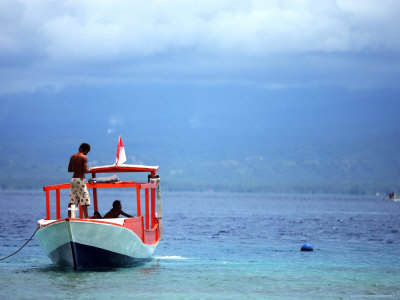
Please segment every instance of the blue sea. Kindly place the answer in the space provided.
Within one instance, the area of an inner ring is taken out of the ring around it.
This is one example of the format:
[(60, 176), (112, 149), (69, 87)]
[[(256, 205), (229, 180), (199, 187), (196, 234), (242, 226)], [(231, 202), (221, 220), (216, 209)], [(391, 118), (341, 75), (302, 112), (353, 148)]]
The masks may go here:
[[(18, 254), (0, 262), (0, 299), (147, 299), (156, 297), (160, 299), (393, 299), (400, 299), (400, 203), (389, 200), (385, 197), (371, 196), (220, 193), (212, 192), (163, 192), (164, 239), (159, 244), (152, 261), (137, 267), (96, 271), (71, 271), (54, 266), (44, 254), (34, 237)], [(37, 220), (45, 217), (45, 195), (43, 191), (0, 191), (0, 257), (13, 253), (35, 232)], [(99, 195), (101, 213), (108, 211), (113, 200), (120, 199), (126, 212), (135, 213), (135, 200), (130, 193), (109, 191)], [(303, 253), (300, 249), (304, 243), (311, 243), (315, 251)], [(62, 193), (62, 205), (67, 206), (68, 196)]]

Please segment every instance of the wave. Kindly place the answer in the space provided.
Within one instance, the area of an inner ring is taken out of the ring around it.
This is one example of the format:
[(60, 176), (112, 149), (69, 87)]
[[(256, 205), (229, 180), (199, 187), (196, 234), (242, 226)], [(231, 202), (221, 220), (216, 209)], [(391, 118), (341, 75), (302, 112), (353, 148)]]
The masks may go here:
[(189, 259), (181, 256), (154, 256), (153, 258), (157, 259), (168, 260), (166, 259), (175, 260), (184, 260)]

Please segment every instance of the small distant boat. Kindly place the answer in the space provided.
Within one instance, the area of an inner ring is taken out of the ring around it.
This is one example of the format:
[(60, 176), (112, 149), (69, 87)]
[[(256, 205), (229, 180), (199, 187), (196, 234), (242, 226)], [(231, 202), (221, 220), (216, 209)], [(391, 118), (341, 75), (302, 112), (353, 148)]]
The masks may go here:
[[(39, 244), (51, 261), (58, 266), (69, 267), (78, 270), (101, 268), (127, 267), (142, 263), (150, 260), (162, 236), (162, 220), (161, 195), (158, 172), (158, 166), (127, 165), (111, 165), (91, 168), (92, 180), (87, 185), (88, 189), (92, 189), (94, 211), (98, 211), (98, 190), (112, 188), (131, 190), (136, 201), (137, 211), (137, 216), (130, 218), (98, 219), (84, 219), (81, 208), (78, 218), (61, 218), (60, 205), (60, 189), (70, 189), (70, 183), (46, 186), (42, 189), (46, 192), (46, 218), (38, 221), (38, 229), (36, 235)], [(122, 173), (136, 172), (148, 172), (148, 182), (122, 181), (103, 183), (96, 182), (96, 174), (101, 173)], [(51, 219), (50, 212), (50, 198), (50, 191), (56, 191), (56, 218)], [(144, 215), (142, 215), (141, 196), (141, 190), (144, 190), (144, 200), (145, 204)]]
[(393, 192), (391, 192), (388, 196), (389, 199), (398, 202), (396, 201), (400, 201), (400, 197)]

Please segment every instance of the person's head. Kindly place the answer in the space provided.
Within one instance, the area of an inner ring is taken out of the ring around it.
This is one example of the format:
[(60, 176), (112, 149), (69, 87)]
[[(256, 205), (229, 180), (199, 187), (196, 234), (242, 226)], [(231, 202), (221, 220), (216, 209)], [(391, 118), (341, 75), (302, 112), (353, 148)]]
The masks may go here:
[(86, 154), (89, 152), (90, 152), (90, 145), (86, 143), (82, 143), (79, 148), (79, 152)]
[(113, 208), (116, 209), (121, 209), (122, 207), (121, 202), (119, 200), (115, 200), (113, 203)]

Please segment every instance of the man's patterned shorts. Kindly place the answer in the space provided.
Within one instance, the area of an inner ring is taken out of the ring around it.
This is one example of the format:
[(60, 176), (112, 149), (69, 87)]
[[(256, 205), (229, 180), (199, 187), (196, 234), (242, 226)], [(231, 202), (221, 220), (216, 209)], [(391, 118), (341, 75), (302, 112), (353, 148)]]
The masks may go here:
[(70, 202), (71, 204), (80, 205), (90, 205), (90, 199), (88, 191), (86, 185), (86, 181), (85, 179), (77, 178), (72, 178), (71, 182), (70, 197)]

